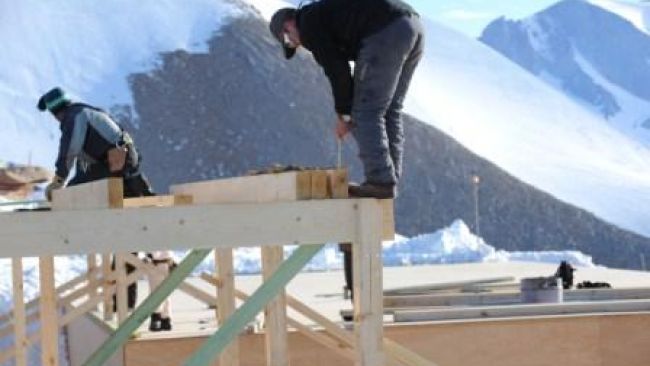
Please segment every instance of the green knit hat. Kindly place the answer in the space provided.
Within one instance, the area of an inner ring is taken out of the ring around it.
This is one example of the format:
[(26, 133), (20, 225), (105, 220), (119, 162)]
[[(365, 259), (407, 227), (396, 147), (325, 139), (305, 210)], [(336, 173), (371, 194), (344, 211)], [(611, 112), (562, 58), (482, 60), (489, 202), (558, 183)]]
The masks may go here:
[(37, 107), (40, 111), (44, 111), (49, 110), (51, 113), (55, 114), (63, 108), (67, 107), (71, 104), (71, 100), (60, 87), (55, 87), (46, 93), (40, 98), (38, 102)]

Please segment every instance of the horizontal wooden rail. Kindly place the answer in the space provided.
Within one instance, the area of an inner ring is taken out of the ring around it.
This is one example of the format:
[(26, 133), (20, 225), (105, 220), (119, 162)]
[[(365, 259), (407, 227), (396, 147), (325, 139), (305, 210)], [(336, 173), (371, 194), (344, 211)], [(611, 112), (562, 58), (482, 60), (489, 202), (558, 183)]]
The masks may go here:
[(236, 247), (259, 246), (265, 243), (302, 244), (325, 242), (351, 242), (357, 237), (357, 219), (360, 199), (346, 199), (252, 204), (233, 204), (144, 208), (12, 213), (0, 215), (0, 257), (17, 257), (98, 253), (108, 250), (118, 253), (131, 251), (180, 250), (190, 247), (211, 248), (215, 247), (214, 238), (219, 238), (218, 247)]

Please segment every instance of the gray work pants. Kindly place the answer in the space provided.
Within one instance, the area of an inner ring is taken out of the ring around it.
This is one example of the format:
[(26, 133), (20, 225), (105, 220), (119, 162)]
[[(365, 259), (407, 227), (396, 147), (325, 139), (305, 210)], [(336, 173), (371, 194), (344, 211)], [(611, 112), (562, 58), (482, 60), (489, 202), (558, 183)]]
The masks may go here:
[(364, 39), (355, 65), (354, 78), (354, 95), (352, 113), (352, 119), (355, 124), (352, 133), (359, 147), (359, 155), (364, 167), (366, 182), (381, 185), (397, 184), (402, 172), (402, 161), (404, 137), (402, 115), (403, 103), (413, 74), (423, 54), (424, 37), (423, 28), (418, 17), (414, 15), (400, 17), (381, 30)]

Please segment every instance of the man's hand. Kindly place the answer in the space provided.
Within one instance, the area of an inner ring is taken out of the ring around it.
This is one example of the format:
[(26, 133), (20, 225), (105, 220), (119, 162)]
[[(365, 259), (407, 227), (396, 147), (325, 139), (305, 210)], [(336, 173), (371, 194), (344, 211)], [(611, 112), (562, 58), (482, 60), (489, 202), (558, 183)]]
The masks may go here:
[(343, 140), (346, 136), (351, 130), (352, 125), (349, 116), (345, 117), (344, 116), (339, 114), (337, 120), (336, 124), (335, 133), (338, 139)]
[(60, 177), (56, 176), (55, 176), (51, 182), (46, 186), (45, 191), (45, 195), (48, 201), (52, 201), (52, 194), (53, 190), (59, 189), (63, 187), (64, 183), (64, 179)]

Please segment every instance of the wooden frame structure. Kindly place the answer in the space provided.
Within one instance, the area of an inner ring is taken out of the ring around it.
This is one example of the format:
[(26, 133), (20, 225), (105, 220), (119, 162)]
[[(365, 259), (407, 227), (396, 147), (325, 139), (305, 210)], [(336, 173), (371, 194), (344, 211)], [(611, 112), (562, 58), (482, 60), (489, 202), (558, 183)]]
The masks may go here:
[[(0, 353), (0, 359), (14, 356), (18, 366), (25, 365), (25, 331), (28, 321), (24, 311), (39, 303), (40, 313), (31, 316), (31, 320), (41, 318), (42, 365), (58, 365), (56, 329), (103, 303), (105, 320), (112, 318), (112, 295), (117, 292), (118, 328), (105, 344), (87, 361), (85, 365), (101, 365), (137, 328), (172, 291), (179, 288), (202, 300), (218, 306), (217, 315), (221, 326), (215, 335), (188, 361), (187, 365), (208, 365), (218, 355), (222, 366), (239, 365), (236, 337), (246, 323), (266, 305), (268, 365), (287, 365), (286, 332), (288, 323), (310, 333), (285, 315), (287, 301), (314, 316), (315, 312), (284, 294), (287, 282), (328, 242), (352, 242), (354, 251), (355, 325), (353, 334), (331, 324), (326, 325), (346, 345), (343, 351), (360, 366), (385, 365), (385, 348), (393, 365), (433, 365), (383, 337), (383, 311), (381, 241), (394, 237), (392, 202), (372, 199), (347, 199), (347, 172), (338, 170), (293, 172), (186, 184), (172, 187), (172, 196), (123, 200), (121, 180), (110, 179), (56, 191), (51, 212), (27, 212), (0, 214), (0, 257), (14, 258), (14, 311), (0, 320), (11, 320), (17, 341), (14, 350)], [(195, 248), (177, 268), (130, 316), (126, 309), (126, 287), (144, 273), (157, 270), (126, 253)], [(232, 247), (262, 246), (264, 254), (264, 284), (236, 310), (232, 263)], [(58, 288), (54, 287), (53, 255), (88, 254), (88, 273)], [(215, 254), (219, 284), (216, 297), (183, 283), (186, 276), (213, 250)], [(21, 296), (22, 283), (20, 257), (37, 256), (41, 258), (41, 298), (25, 306)], [(293, 255), (283, 261), (281, 244), (300, 245)], [(107, 250), (116, 254), (116, 270), (111, 272)], [(138, 270), (128, 276), (124, 270), (124, 263), (134, 264)], [(320, 342), (340, 350), (339, 342), (320, 338)], [(61, 306), (72, 311), (64, 315), (58, 314)], [(101, 253), (102, 263), (97, 263), (97, 253)]]

